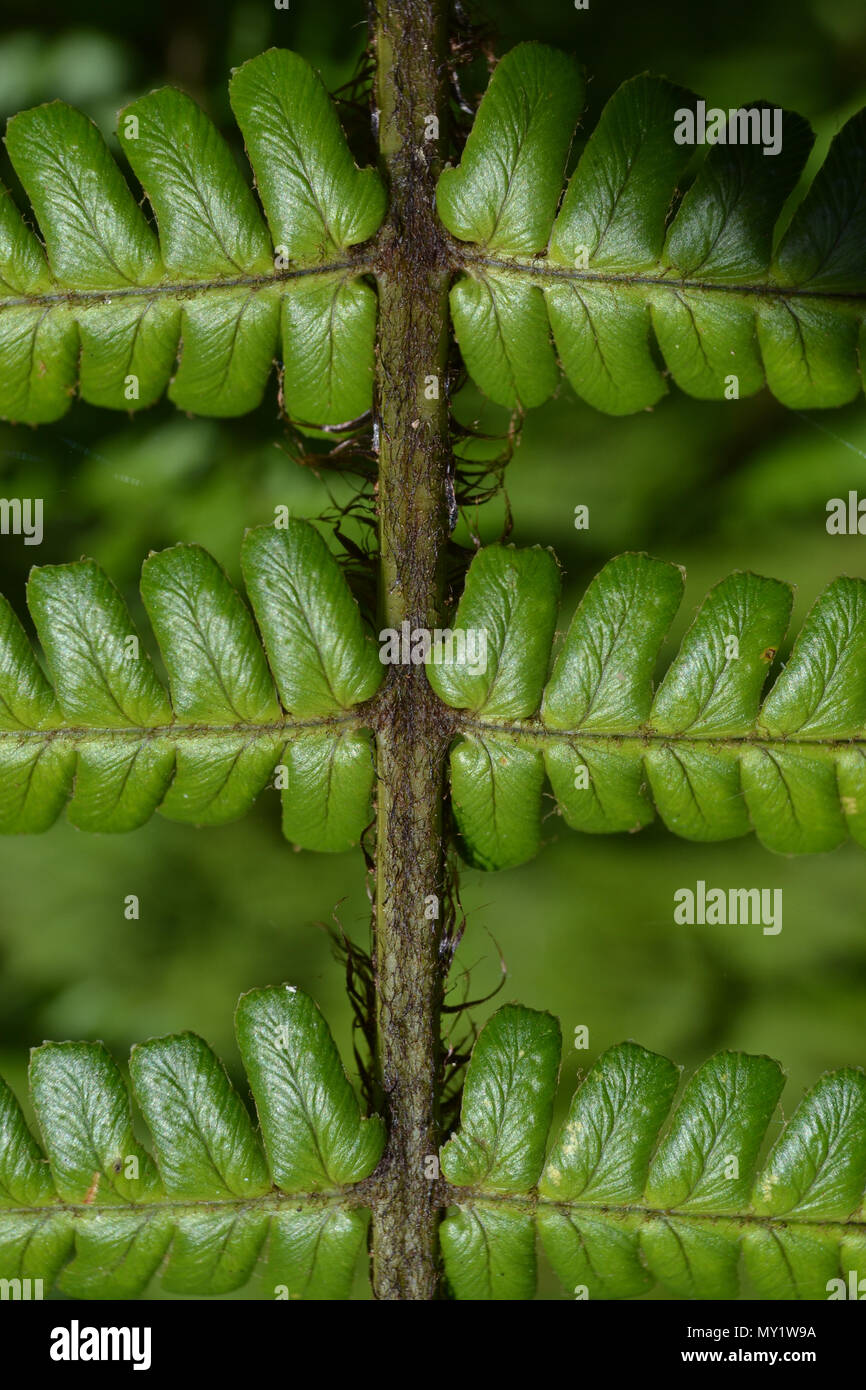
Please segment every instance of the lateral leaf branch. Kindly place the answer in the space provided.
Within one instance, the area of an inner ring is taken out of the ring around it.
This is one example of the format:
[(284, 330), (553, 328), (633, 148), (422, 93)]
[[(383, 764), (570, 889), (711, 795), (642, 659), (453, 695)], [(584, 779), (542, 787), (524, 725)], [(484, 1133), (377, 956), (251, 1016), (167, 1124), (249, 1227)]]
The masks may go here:
[[(587, 834), (634, 832), (659, 816), (672, 833), (703, 843), (755, 833), (767, 849), (786, 854), (830, 851), (849, 837), (866, 846), (866, 581), (840, 576), (817, 598), (783, 668), (772, 678), (790, 619), (793, 589), (778, 580), (736, 571), (711, 589), (656, 687), (664, 640), (682, 599), (685, 578), (680, 567), (636, 552), (617, 556), (592, 580), (561, 642), (554, 643), (561, 575), (551, 551), (494, 544), (475, 554), (453, 622), (425, 668), (441, 704), (443, 737), (451, 731), (451, 796), (461, 852), (475, 866), (497, 870), (529, 860), (541, 846), (545, 784), (564, 823)], [(165, 691), (118, 590), (92, 560), (33, 569), (27, 597), (51, 680), (45, 675), (10, 604), (0, 597), (0, 833), (35, 833), (51, 827), (64, 807), (76, 828), (92, 831), (132, 831), (154, 814), (198, 825), (220, 825), (243, 815), (267, 784), (281, 791), (284, 835), (306, 849), (341, 852), (357, 844), (372, 818), (375, 731), (389, 707), (377, 699), (386, 667), (335, 558), (312, 523), (290, 517), (286, 525), (255, 528), (244, 537), (241, 562), (254, 618), (218, 563), (200, 547), (181, 544), (146, 559), (140, 589), (169, 679)]]
[[(698, 109), (695, 94), (649, 74), (629, 79), (610, 99), (561, 197), (568, 154), (583, 102), (583, 74), (571, 58), (537, 43), (512, 48), (496, 68), (457, 166), (443, 169), (436, 194), (456, 278), (450, 299), (454, 328), (469, 375), (497, 403), (526, 410), (554, 392), (561, 367), (579, 396), (601, 411), (619, 415), (651, 407), (667, 391), (667, 379), (702, 400), (743, 397), (766, 386), (792, 410), (842, 405), (861, 391), (866, 311), (866, 112), (853, 116), (835, 137), (824, 165), (789, 219), (782, 214), (800, 181), (815, 137), (803, 117), (756, 102), (731, 114), (709, 147), (682, 142), (682, 114)], [(249, 157), (255, 192), (209, 117), (184, 92), (163, 87), (120, 112), (117, 139), (154, 215), (149, 221), (93, 122), (61, 101), (20, 112), (7, 123), (6, 148), (41, 235), (22, 217), (9, 193), (0, 192), (0, 417), (31, 423), (53, 422), (66, 412), (76, 391), (90, 404), (133, 411), (154, 403), (166, 390), (179, 409), (204, 415), (239, 416), (259, 406), (277, 359), (283, 410), (303, 429), (349, 427), (372, 410), (379, 265), (376, 235), (386, 215), (386, 189), (376, 170), (356, 167), (334, 107), (317, 75), (297, 53), (273, 49), (245, 63), (230, 79), (231, 102)], [(769, 150), (762, 134), (767, 116), (780, 126)]]
[[(560, 1024), (548, 1014), (509, 1004), (491, 1017), (475, 1044), (466, 1079), (459, 1127), (440, 1150), (442, 1181), (435, 1183), (444, 1271), (453, 1296), (461, 1300), (530, 1299), (535, 1293), (537, 1239), (569, 1296), (630, 1299), (659, 1285), (669, 1296), (692, 1299), (848, 1297), (866, 1276), (866, 1073), (849, 1068), (822, 1076), (782, 1127), (775, 1121), (785, 1076), (770, 1058), (723, 1051), (701, 1066), (679, 1093), (679, 1068), (631, 1041), (605, 1051), (582, 1079), (558, 1133), (548, 1142), (561, 1050)], [(237, 1005), (236, 1032), (258, 1124), (206, 1042), (192, 1033), (150, 1040), (133, 1048), (129, 1064), (131, 1092), (150, 1133), (150, 1149), (135, 1136), (128, 1088), (102, 1043), (46, 1043), (32, 1052), (29, 1090), (43, 1145), (37, 1143), (11, 1090), (0, 1080), (0, 1278), (13, 1297), (33, 1296), (34, 1280), (71, 1298), (134, 1298), (155, 1289), (187, 1296), (225, 1295), (248, 1285), (254, 1297), (330, 1300), (350, 1298), (365, 1241), (370, 1211), (381, 1198), (376, 1170), (385, 1143), (381, 1120), (363, 1118), (326, 1023), (311, 998), (292, 986), (252, 990)]]

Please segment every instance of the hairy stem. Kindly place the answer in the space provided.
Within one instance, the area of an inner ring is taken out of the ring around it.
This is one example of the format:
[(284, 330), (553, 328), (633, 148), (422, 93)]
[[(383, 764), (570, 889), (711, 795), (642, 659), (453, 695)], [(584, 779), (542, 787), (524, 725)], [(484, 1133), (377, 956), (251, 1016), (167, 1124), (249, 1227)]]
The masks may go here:
[[(447, 478), (450, 457), (446, 392), (448, 259), (432, 207), (439, 162), (435, 122), (445, 122), (445, 26), (441, 0), (376, 0), (374, 23), (381, 163), (390, 185), (390, 216), (380, 241), (377, 275), (380, 302), (376, 413), (379, 436), (378, 500), (381, 564), (380, 611), (384, 627), (435, 628), (442, 606), (444, 551), (448, 535)], [(438, 1148), (437, 1099), (440, 1078), (441, 908), (445, 898), (445, 868), (441, 824), (446, 731), (422, 665), (393, 666), (378, 735), (377, 866), (374, 934), (378, 1079), (389, 1125), (389, 1142), (373, 1207), (373, 1283), (378, 1299), (433, 1299), (437, 1288), (437, 1225), (429, 1161)]]

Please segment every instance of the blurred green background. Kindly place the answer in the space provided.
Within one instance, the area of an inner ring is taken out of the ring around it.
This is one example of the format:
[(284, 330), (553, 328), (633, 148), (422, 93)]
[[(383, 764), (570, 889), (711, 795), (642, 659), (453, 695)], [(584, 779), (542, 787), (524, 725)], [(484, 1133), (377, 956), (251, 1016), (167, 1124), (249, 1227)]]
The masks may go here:
[[(713, 1049), (731, 1046), (778, 1056), (789, 1074), (786, 1110), (824, 1068), (866, 1061), (866, 856), (854, 847), (803, 860), (771, 856), (750, 839), (713, 846), (690, 845), (654, 828), (634, 837), (588, 838), (572, 835), (550, 814), (543, 853), (529, 866), (495, 876), (463, 871), (460, 894), (469, 919), (454, 978), (468, 970), (472, 996), (496, 985), (501, 950), (509, 975), (496, 1003), (511, 998), (556, 1012), (563, 1022), (565, 1081), (607, 1046), (630, 1036), (692, 1068)], [(132, 836), (87, 837), (61, 821), (48, 835), (0, 843), (0, 1068), (21, 1093), (29, 1046), (46, 1038), (102, 1038), (121, 1058), (136, 1039), (179, 1029), (200, 1031), (238, 1072), (231, 1013), (240, 991), (290, 978), (318, 998), (348, 1056), (352, 1023), (326, 932), (316, 924), (337, 918), (359, 941), (367, 942), (368, 911), (362, 857), (298, 854), (281, 839), (276, 794), (268, 791), (245, 821), (203, 832), (156, 819)], [(866, 574), (865, 540), (826, 535), (826, 500), (866, 486), (866, 413), (862, 402), (834, 414), (788, 414), (769, 397), (706, 406), (673, 393), (654, 410), (623, 421), (598, 416), (563, 387), (558, 398), (529, 417), (506, 477), (517, 543), (553, 545), (567, 573), (563, 624), (594, 570), (619, 549), (642, 548), (688, 567), (687, 597), (668, 654), (707, 587), (735, 567), (749, 568), (797, 584), (794, 630), (825, 583), (838, 573)], [(241, 530), (271, 518), (278, 502), (311, 517), (326, 511), (334, 485), (292, 462), (273, 388), (257, 414), (234, 423), (185, 418), (163, 404), (130, 420), (76, 403), (65, 421), (40, 429), (0, 426), (0, 495), (44, 498), (46, 535), (38, 552), (16, 537), (0, 538), (0, 587), (21, 610), (29, 565), (94, 556), (121, 586), (138, 615), (137, 577), (148, 550), (191, 539), (208, 546), (237, 581)], [(590, 74), (588, 128), (618, 82), (644, 68), (668, 75), (724, 107), (760, 97), (805, 113), (819, 133), (817, 160), (847, 114), (866, 101), (866, 9), (861, 0), (733, 0), (723, 6), (595, 0), (580, 12), (567, 0), (510, 0), (480, 10), (497, 51), (533, 36), (574, 51)], [(6, 0), (0, 52), (0, 115), (60, 96), (90, 113), (113, 142), (114, 113), (127, 99), (168, 80), (189, 89), (233, 139), (226, 90), (228, 69), (273, 43), (299, 49), (335, 88), (350, 78), (366, 38), (361, 4), (292, 0), (288, 11), (259, 0), (213, 6), (84, 0), (36, 7)], [(674, 926), (673, 891), (702, 877), (710, 884), (784, 889), (784, 930), (771, 938), (756, 927)], [(457, 406), (461, 420), (504, 423), (467, 392)], [(580, 1054), (568, 1045), (577, 1024), (589, 1025), (591, 1050)], [(122, 900), (132, 892), (141, 898), (141, 920), (126, 922)], [(590, 530), (573, 530), (576, 504), (590, 506)], [(494, 503), (481, 529), (497, 535), (503, 508)]]

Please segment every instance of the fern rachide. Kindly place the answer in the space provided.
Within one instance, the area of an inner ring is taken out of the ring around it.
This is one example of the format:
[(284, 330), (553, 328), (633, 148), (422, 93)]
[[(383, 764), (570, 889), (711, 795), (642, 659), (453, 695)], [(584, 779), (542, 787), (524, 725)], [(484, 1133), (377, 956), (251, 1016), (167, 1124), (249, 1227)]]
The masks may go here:
[[(535, 1290), (535, 1232), (567, 1293), (592, 1298), (630, 1298), (660, 1284), (673, 1297), (823, 1298), (866, 1273), (866, 1074), (850, 1068), (824, 1076), (800, 1104), (762, 1160), (758, 1156), (785, 1082), (779, 1065), (767, 1058), (720, 1052), (694, 1074), (667, 1121), (680, 1075), (671, 1061), (628, 1042), (601, 1055), (577, 1089), (562, 1127), (546, 1155), (561, 1048), (559, 1024), (549, 1015), (510, 1004), (493, 1015), (475, 1045), (465, 1087), (460, 1127), (442, 1148), (438, 1189), (445, 1272), (454, 1298), (475, 1300), (531, 1298)], [(151, 1133), (152, 1153), (133, 1134), (129, 1094), (115, 1063), (100, 1043), (46, 1043), (31, 1054), (30, 1088), (47, 1162), (10, 1090), (0, 1081), (0, 1279), (56, 1285), (69, 1298), (130, 1298), (158, 1284), (167, 1292), (206, 1297), (250, 1286), (258, 1298), (344, 1299), (350, 1294), (367, 1228), (367, 1184), (382, 1152), (383, 1132), (378, 1119), (363, 1119), (324, 1019), (306, 994), (288, 986), (253, 991), (239, 1002), (236, 1031), (260, 1123), (257, 1127), (209, 1046), (193, 1034), (151, 1040), (133, 1049), (129, 1066), (133, 1094)]]
[[(736, 572), (711, 589), (670, 663), (661, 654), (685, 586), (679, 567), (643, 554), (620, 554), (591, 582), (564, 637), (556, 638), (560, 573), (551, 551), (492, 544), (474, 555), (442, 654), (389, 671), (334, 554), (312, 524), (295, 519), (247, 532), (241, 552), (247, 603), (205, 549), (179, 544), (144, 561), (140, 593), (157, 645), (142, 640), (120, 593), (93, 560), (34, 568), (26, 592), (40, 654), (8, 601), (0, 598), (0, 832), (43, 832), (62, 812), (84, 831), (130, 831), (154, 814), (207, 826), (239, 817), (268, 783), (281, 789), (285, 836), (305, 848), (339, 852), (363, 841), (374, 859), (370, 999), (352, 996), (374, 1056), (364, 1084), (387, 1119), (364, 1118), (324, 1020), (308, 997), (288, 985), (242, 998), (236, 1031), (258, 1123), (207, 1045), (191, 1033), (147, 1042), (132, 1050), (129, 1087), (101, 1043), (46, 1043), (31, 1055), (31, 1100), (45, 1155), (10, 1090), (0, 1083), (0, 1279), (4, 1298), (34, 1279), (70, 1298), (224, 1294), (250, 1286), (263, 1298), (348, 1298), (370, 1223), (375, 1296), (430, 1300), (444, 1279), (456, 1299), (532, 1298), (537, 1239), (569, 1297), (632, 1298), (658, 1287), (674, 1298), (829, 1298), (866, 1277), (866, 1075), (853, 1067), (825, 1075), (779, 1128), (782, 1071), (771, 1059), (724, 1051), (701, 1067), (679, 1095), (675, 1065), (628, 1041), (595, 1061), (549, 1146), (562, 1039), (553, 1017), (508, 1004), (480, 1032), (466, 1074), (459, 1127), (438, 1150), (443, 985), (459, 936), (441, 776), (447, 758), (458, 846), (469, 863), (492, 870), (522, 863), (540, 847), (545, 778), (566, 824), (589, 833), (634, 831), (658, 815), (675, 834), (705, 842), (750, 832), (779, 853), (829, 851), (849, 835), (866, 846), (866, 581), (840, 577), (819, 597), (781, 670), (793, 592), (780, 581)], [(388, 632), (446, 620), (446, 548), (464, 459), (484, 443), (453, 441), (448, 313), (469, 377), (492, 400), (519, 412), (547, 399), (563, 372), (582, 400), (614, 415), (654, 406), (671, 380), (696, 398), (733, 400), (766, 386), (788, 408), (837, 407), (861, 391), (866, 301), (866, 112), (848, 120), (807, 192), (800, 185), (814, 137), (803, 118), (782, 112), (781, 147), (768, 158), (759, 143), (678, 144), (677, 120), (696, 98), (662, 78), (637, 76), (613, 95), (563, 187), (583, 98), (582, 75), (570, 58), (537, 44), (520, 44), (497, 65), (455, 167), (428, 130), (448, 128), (446, 26), (434, 0), (408, 6), (379, 0), (371, 17), (379, 170), (357, 167), (330, 97), (303, 58), (273, 49), (235, 71), (229, 94), (251, 167), (245, 171), (203, 110), (176, 89), (155, 91), (120, 112), (117, 137), (136, 184), (128, 183), (94, 124), (60, 101), (12, 117), (5, 146), (29, 209), (0, 189), (0, 417), (35, 424), (58, 420), (73, 400), (134, 412), (167, 394), (185, 412), (236, 417), (257, 407), (276, 368), (282, 412), (304, 430), (356, 434), (370, 416), (380, 543), (380, 617)], [(140, 1111), (153, 1147), (137, 1138)]]
[[(778, 219), (801, 174), (814, 138), (803, 118), (784, 112), (780, 153), (767, 159), (760, 144), (715, 144), (695, 170), (695, 150), (675, 141), (676, 111), (694, 106), (694, 95), (655, 76), (632, 78), (613, 96), (585, 147), (559, 208), (563, 174), (583, 97), (583, 79), (573, 60), (540, 44), (519, 44), (497, 65), (458, 167), (443, 170), (437, 192), (437, 210), (451, 238), (453, 321), (468, 373), (493, 400), (512, 407), (539, 405), (556, 388), (560, 363), (578, 395), (600, 410), (620, 414), (654, 405), (667, 387), (650, 345), (653, 337), (677, 386), (702, 399), (750, 394), (765, 384), (790, 408), (840, 405), (859, 392), (866, 279), (866, 115), (861, 111), (838, 133), (822, 170), (784, 228)], [(193, 100), (171, 87), (154, 92), (119, 113), (118, 141), (154, 212), (155, 230), (132, 194), (100, 133), (86, 117), (60, 101), (18, 114), (7, 125), (6, 149), (36, 216), (41, 242), (6, 194), (0, 201), (0, 416), (35, 424), (65, 413), (76, 390), (90, 404), (133, 411), (153, 403), (165, 390), (181, 409), (206, 415), (239, 416), (259, 405), (276, 359), (286, 413), (307, 427), (349, 425), (372, 409), (378, 263), (372, 242), (386, 211), (386, 189), (375, 170), (356, 168), (329, 96), (308, 63), (292, 52), (273, 49), (236, 70), (229, 89), (264, 214), (221, 135)]]

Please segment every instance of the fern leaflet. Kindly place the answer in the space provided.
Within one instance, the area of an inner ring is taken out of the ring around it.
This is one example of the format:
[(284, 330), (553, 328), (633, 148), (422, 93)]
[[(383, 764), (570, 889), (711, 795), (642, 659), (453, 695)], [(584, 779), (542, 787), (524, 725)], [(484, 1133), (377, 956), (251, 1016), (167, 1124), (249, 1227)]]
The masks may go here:
[(33, 833), (50, 827), (66, 802), (71, 823), (90, 831), (127, 831), (142, 825), (156, 809), (170, 819), (213, 826), (243, 815), (277, 769), (286, 837), (308, 848), (339, 851), (356, 843), (369, 819), (373, 772), (371, 735), (357, 709), (375, 693), (383, 672), (374, 646), (335, 558), (312, 524), (290, 518), (284, 528), (264, 527), (247, 532), (241, 558), (264, 649), (248, 610), (215, 559), (198, 546), (180, 545), (150, 557), (143, 566), (141, 590), (168, 673), (170, 698), (156, 675), (120, 594), (93, 561), (35, 568), (28, 584), (28, 600), (54, 683), (49, 685), (9, 604), (0, 598), (0, 831)]
[[(845, 576), (831, 583), (810, 611), (789, 660), (762, 701), (762, 692), (786, 632), (793, 596), (788, 584), (747, 573), (732, 573), (709, 593), (656, 691), (652, 680), (665, 635), (683, 596), (684, 577), (679, 567), (642, 554), (624, 554), (610, 561), (590, 584), (547, 675), (559, 593), (558, 567), (547, 550), (489, 547), (473, 559), (454, 625), (464, 638), (427, 669), (430, 681), (443, 700), (460, 711), (451, 759), (452, 795), (466, 854), (478, 866), (500, 869), (533, 856), (540, 842), (542, 790), (546, 774), (566, 824), (588, 833), (631, 832), (651, 822), (656, 808), (668, 829), (691, 840), (712, 841), (756, 832), (765, 847), (784, 854), (830, 851), (849, 835), (866, 844), (866, 582)], [(486, 672), (471, 669), (469, 630), (487, 633)]]
[[(450, 294), (455, 331), (469, 373), (484, 392), (502, 405), (532, 408), (550, 396), (559, 378), (555, 351), (576, 394), (602, 412), (624, 414), (653, 406), (666, 392), (666, 373), (687, 393), (705, 400), (752, 394), (766, 384), (783, 405), (795, 409), (837, 406), (860, 394), (866, 293), (866, 209), (862, 195), (866, 163), (866, 111), (853, 116), (835, 138), (825, 164), (785, 226), (781, 214), (803, 171), (814, 137), (807, 123), (794, 113), (781, 112), (781, 148), (769, 156), (755, 138), (740, 142), (739, 122), (760, 124), (763, 102), (729, 116), (723, 142), (712, 144), (689, 183), (695, 149), (678, 141), (679, 113), (696, 109), (695, 95), (660, 78), (643, 75), (625, 82), (608, 103), (558, 204), (568, 152), (582, 97), (581, 72), (561, 54), (538, 44), (521, 44), (496, 67), (458, 168), (444, 170), (437, 189), (438, 214), (456, 240), (463, 271)], [(655, 362), (653, 345), (661, 351), (668, 373)]]

